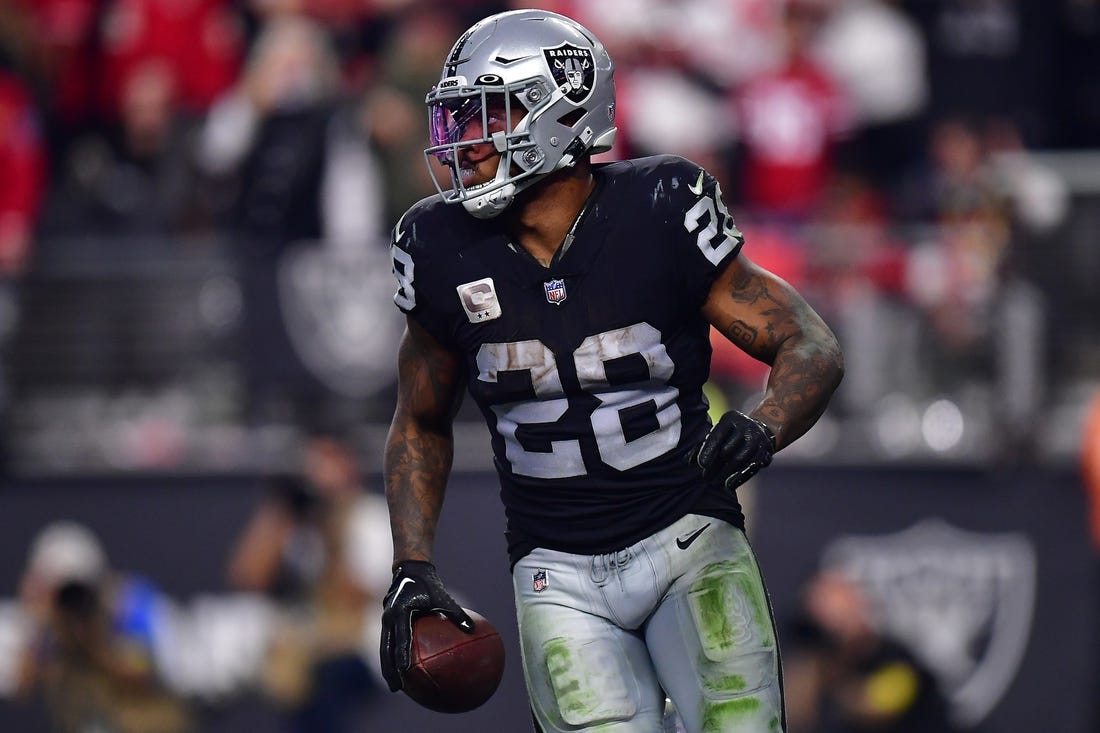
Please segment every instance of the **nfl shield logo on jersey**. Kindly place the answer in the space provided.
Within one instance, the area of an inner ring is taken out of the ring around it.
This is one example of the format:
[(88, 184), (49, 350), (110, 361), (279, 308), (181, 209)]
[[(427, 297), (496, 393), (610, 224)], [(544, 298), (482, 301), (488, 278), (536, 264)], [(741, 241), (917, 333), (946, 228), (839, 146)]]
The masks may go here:
[(567, 295), (565, 288), (565, 284), (563, 279), (554, 279), (544, 283), (545, 291), (548, 302), (556, 305), (561, 303), (566, 299)]
[(533, 575), (533, 590), (536, 592), (541, 592), (547, 589), (549, 584), (547, 570), (539, 568)]

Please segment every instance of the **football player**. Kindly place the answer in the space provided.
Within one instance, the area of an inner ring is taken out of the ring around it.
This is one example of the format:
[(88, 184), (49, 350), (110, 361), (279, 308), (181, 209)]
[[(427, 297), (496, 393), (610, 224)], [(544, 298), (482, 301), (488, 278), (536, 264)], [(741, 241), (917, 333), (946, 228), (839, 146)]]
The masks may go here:
[[(594, 165), (589, 156), (609, 150), (616, 132), (613, 64), (601, 42), (573, 20), (540, 10), (499, 13), (476, 24), (457, 40), (428, 99), (434, 175), (440, 193), (411, 207), (392, 232), (397, 304), (408, 318), (399, 356), (400, 393), (385, 452), (384, 470), (396, 560), (383, 614), (382, 667), (391, 690), (400, 689), (409, 661), (412, 618), (439, 611), (466, 629), (472, 622), (447, 592), (431, 561), (433, 541), (453, 455), (452, 421), (465, 389), (487, 420), (502, 491), (525, 678), (536, 722), (543, 731), (659, 731), (667, 694), (690, 731), (778, 731), (784, 727), (779, 655), (770, 606), (734, 491), (813, 425), (842, 377), (841, 351), (830, 329), (789, 285), (749, 261), (716, 179), (691, 161), (668, 155)], [(711, 356), (708, 334), (712, 324), (744, 351), (772, 366), (764, 398), (748, 415), (732, 410), (712, 426), (703, 392)]]

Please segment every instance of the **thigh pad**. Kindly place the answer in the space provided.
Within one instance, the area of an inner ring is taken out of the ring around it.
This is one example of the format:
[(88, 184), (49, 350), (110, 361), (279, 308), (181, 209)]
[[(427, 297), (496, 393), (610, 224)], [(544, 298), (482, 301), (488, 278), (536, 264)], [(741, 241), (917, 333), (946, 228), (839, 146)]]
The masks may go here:
[(736, 561), (723, 561), (708, 565), (692, 580), (685, 602), (702, 651), (696, 663), (707, 696), (724, 697), (744, 694), (769, 685), (776, 680), (778, 660), (775, 635), (769, 603), (758, 573), (751, 563)]
[(561, 717), (568, 725), (582, 727), (606, 722), (631, 719), (637, 711), (636, 687), (625, 666), (625, 652), (614, 639), (592, 639), (581, 641), (560, 637), (546, 640), (544, 647), (546, 669)]

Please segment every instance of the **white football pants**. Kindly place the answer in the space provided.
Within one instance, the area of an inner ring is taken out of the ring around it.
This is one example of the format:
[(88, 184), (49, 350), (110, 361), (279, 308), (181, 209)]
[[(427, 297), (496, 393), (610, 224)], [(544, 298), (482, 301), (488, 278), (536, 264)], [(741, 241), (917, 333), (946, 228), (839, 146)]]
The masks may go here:
[(677, 708), (688, 733), (782, 733), (784, 722), (779, 656), (772, 613), (755, 557), (743, 532), (725, 522), (705, 516), (687, 515), (667, 528), (621, 551), (589, 557), (537, 548), (514, 567), (513, 578), (525, 678), (534, 715), (544, 733), (661, 733), (666, 693)]

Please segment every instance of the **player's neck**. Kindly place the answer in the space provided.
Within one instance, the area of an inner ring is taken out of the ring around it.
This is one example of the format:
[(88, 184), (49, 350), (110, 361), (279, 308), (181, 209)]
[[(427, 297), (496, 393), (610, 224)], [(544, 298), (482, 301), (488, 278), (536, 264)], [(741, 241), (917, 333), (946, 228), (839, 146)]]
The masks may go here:
[(590, 168), (587, 164), (581, 164), (573, 168), (563, 170), (528, 191), (532, 194), (517, 200), (509, 222), (512, 235), (516, 241), (544, 266), (549, 266), (584, 206), (595, 185)]

